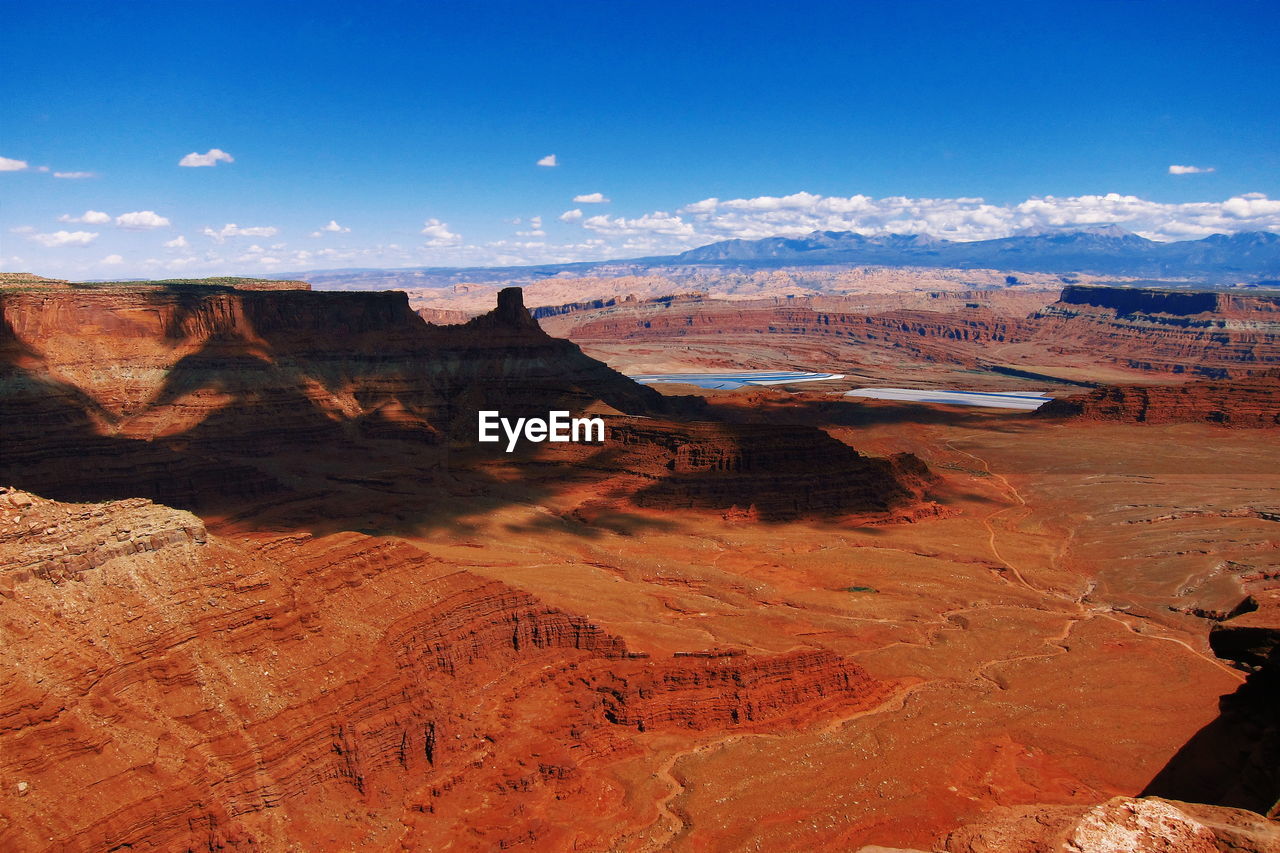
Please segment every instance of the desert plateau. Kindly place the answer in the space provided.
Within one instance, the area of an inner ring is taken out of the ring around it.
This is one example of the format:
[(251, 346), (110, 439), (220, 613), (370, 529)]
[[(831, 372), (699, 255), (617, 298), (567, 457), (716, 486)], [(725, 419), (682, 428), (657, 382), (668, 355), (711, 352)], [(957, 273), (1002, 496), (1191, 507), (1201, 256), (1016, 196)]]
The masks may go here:
[[(1011, 834), (1031, 845), (1099, 823), (1159, 817), (1260, 850), (1275, 850), (1277, 798), (1274, 661), (1280, 407), (1277, 298), (1072, 287), (1024, 317), (1022, 297), (1000, 292), (860, 315), (787, 300), (742, 306), (689, 298), (554, 315), (570, 334), (625, 363), (679, 329), (679, 351), (746, 353), (741, 368), (773, 352), (875, 377), (891, 356), (938, 381), (1007, 388), (1036, 381), (989, 358), (1039, 349), (1038, 371), (1091, 352), (1099, 372), (1126, 371), (1137, 381), (1088, 389), (1059, 378), (1052, 402), (1031, 413), (856, 399), (829, 389), (850, 380), (728, 391), (638, 384), (541, 329), (512, 287), (489, 313), (457, 325), (430, 325), (400, 292), (315, 292), (302, 283), (208, 282), (83, 285), (12, 275), (0, 300), (4, 314), (3, 482), (4, 776), (11, 779), (2, 838), (10, 849), (287, 849), (278, 839), (306, 839), (310, 849), (859, 849), (870, 845), (978, 851)], [(511, 457), (474, 444), (476, 410), (533, 411), (559, 405), (603, 416), (608, 439), (598, 446), (525, 444)]]
[(884, 2), (529, 3), (525, 0), (341, 3), (0, 1), (0, 559), (0, 853), (1280, 853), (1280, 89), (1280, 14), (1263, 0)]

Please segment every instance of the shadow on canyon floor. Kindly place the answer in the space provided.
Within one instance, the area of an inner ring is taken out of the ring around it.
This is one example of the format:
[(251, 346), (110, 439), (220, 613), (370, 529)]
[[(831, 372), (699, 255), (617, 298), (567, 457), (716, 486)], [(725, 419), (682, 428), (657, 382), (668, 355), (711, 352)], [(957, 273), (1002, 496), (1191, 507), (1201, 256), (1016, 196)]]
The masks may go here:
[(1280, 661), (1274, 651), (1269, 666), (1261, 672), (1254, 672), (1234, 693), (1221, 697), (1219, 716), (1194, 735), (1170, 760), (1143, 790), (1142, 795), (1239, 808), (1267, 815), (1280, 801), (1280, 719), (1276, 716), (1280, 705)]
[[(110, 407), (93, 396), (116, 391), (100, 381), (95, 392), (65, 379), (38, 348), (22, 340), (7, 321), (0, 329), (0, 380), (4, 380), (0, 481), (59, 500), (81, 502), (143, 496), (239, 528), (307, 530), (319, 534), (348, 529), (419, 536), (510, 505), (580, 506), (562, 530), (590, 536), (593, 524), (635, 533), (652, 523), (630, 508), (720, 510), (768, 523), (886, 511), (907, 497), (888, 462), (862, 457), (805, 423), (817, 414), (805, 410), (769, 413), (770, 428), (796, 424), (796, 434), (759, 427), (754, 432), (733, 418), (712, 414), (727, 427), (715, 435), (685, 435), (679, 421), (707, 417), (702, 401), (663, 397), (582, 354), (575, 344), (547, 336), (534, 324), (496, 312), (459, 327), (430, 327), (393, 294), (258, 293), (173, 285), (130, 296), (159, 315), (159, 327), (129, 325), (114, 334), (153, 349), (158, 334), (164, 347), (148, 357), (160, 360), (186, 340), (200, 343), (168, 366), (148, 398), (123, 387)], [(565, 452), (544, 446), (511, 455), (472, 444), (476, 410), (496, 407), (513, 416), (544, 415), (549, 408), (582, 411), (597, 401), (642, 419), (623, 441)], [(102, 361), (132, 370), (136, 353), (127, 346)], [(924, 408), (897, 407), (892, 417), (953, 417)], [(86, 370), (85, 353), (74, 349), (61, 362)], [(855, 406), (832, 410), (857, 422)], [(334, 342), (315, 333), (333, 327)], [(679, 453), (694, 463), (677, 465)]]

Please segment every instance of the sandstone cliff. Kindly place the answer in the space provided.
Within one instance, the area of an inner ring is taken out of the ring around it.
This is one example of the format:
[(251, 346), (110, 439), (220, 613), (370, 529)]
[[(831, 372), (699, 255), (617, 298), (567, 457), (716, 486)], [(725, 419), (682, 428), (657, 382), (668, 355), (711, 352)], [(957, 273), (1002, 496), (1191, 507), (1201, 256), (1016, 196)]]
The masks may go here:
[(1207, 423), (1230, 427), (1263, 428), (1280, 428), (1280, 371), (1273, 370), (1258, 375), (1236, 380), (1203, 380), (1172, 386), (1127, 385), (1105, 386), (1087, 393), (1056, 399), (1042, 406), (1035, 414), (1040, 417), (1143, 423)]
[(1219, 292), (1169, 291), (1117, 287), (1071, 286), (1064, 289), (1059, 301), (1032, 316), (1040, 340), (1057, 340), (1094, 350), (1112, 362), (1133, 369), (1159, 373), (1188, 374), (1210, 378), (1250, 376), (1280, 366), (1280, 297), (1260, 295), (1243, 296)]
[[(629, 479), (643, 506), (747, 511), (754, 506), (762, 518), (883, 511), (919, 499), (919, 482), (898, 479), (895, 466), (871, 462), (811, 427), (775, 428), (767, 436), (752, 428), (683, 423), (703, 412), (700, 401), (662, 396), (582, 354), (575, 344), (546, 335), (523, 306), (518, 288), (503, 291), (495, 311), (460, 325), (432, 326), (410, 311), (403, 293), (256, 292), (206, 286), (116, 287), (64, 291), (27, 290), (0, 295), (0, 426), (6, 437), (0, 480), (74, 501), (143, 496), (190, 508), (245, 514), (244, 500), (313, 502), (313, 512), (341, 524), (341, 506), (416, 505), (423, 519), (459, 509), (446, 490), (475, 495), (489, 490), (486, 452), (475, 443), (477, 410), (496, 409), (508, 417), (543, 416), (551, 409), (610, 414), (615, 424), (604, 447), (525, 447), (517, 463), (536, 457)], [(831, 466), (851, 476), (835, 483), (799, 489), (809, 470)], [(401, 489), (382, 476), (360, 485), (366, 468), (393, 468), (415, 480)], [(721, 465), (685, 464), (705, 452), (735, 460)], [(388, 490), (416, 495), (388, 500)], [(548, 476), (528, 476), (554, 489)]]
[(12, 850), (434, 849), (463, 838), (470, 849), (498, 849), (517, 843), (564, 850), (575, 838), (597, 850), (654, 820), (643, 804), (627, 798), (616, 768), (645, 756), (639, 728), (695, 733), (798, 724), (873, 706), (893, 690), (834, 653), (817, 648), (787, 654), (649, 658), (582, 617), (547, 605), (525, 592), (462, 570), (402, 542), (357, 534), (258, 534), (233, 538), (209, 534), (195, 516), (141, 500), (75, 506), (8, 489), (0, 493), (0, 774), (0, 849)]
[(543, 309), (550, 329), (588, 346), (608, 346), (611, 353), (642, 352), (646, 341), (724, 351), (724, 360), (749, 359), (758, 349), (761, 362), (743, 366), (824, 370), (855, 370), (886, 361), (901, 372), (902, 363), (987, 367), (1071, 367), (1090, 380), (1090, 368), (1216, 378), (1251, 376), (1280, 366), (1280, 297), (1207, 291), (1166, 291), (1140, 288), (1069, 285), (1055, 301), (1042, 291), (930, 293), (908, 295), (745, 300), (681, 298), (602, 302)]

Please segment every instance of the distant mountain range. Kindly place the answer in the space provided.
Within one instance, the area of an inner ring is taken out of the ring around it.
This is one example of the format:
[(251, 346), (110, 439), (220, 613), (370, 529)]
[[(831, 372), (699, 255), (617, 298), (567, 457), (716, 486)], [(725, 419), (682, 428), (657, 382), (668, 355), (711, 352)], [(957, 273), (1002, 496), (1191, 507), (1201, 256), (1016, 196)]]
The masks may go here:
[(1191, 279), (1208, 283), (1273, 282), (1280, 277), (1280, 235), (1269, 232), (1218, 233), (1198, 240), (1163, 242), (1149, 240), (1115, 225), (1077, 229), (1043, 229), (991, 240), (956, 242), (923, 235), (863, 235), (852, 232), (816, 231), (802, 237), (771, 237), (754, 240), (734, 239), (710, 244), (675, 255), (609, 261), (503, 267), (332, 270), (282, 274), (275, 278), (305, 278), (318, 286), (383, 287), (441, 287), (463, 282), (530, 282), (553, 276), (611, 276), (652, 274), (708, 267), (749, 269), (827, 265), (987, 269), (1058, 274), (1084, 273), (1161, 280)]
[(1079, 272), (1159, 278), (1200, 277), (1268, 278), (1280, 275), (1280, 235), (1268, 232), (1246, 232), (1229, 235), (1217, 234), (1195, 241), (1154, 242), (1114, 225), (1074, 230), (1042, 230), (998, 239), (960, 243), (921, 235), (888, 235), (869, 237), (851, 232), (816, 231), (804, 237), (722, 241), (672, 256), (672, 264), (784, 264), (788, 265), (845, 264), (1001, 269), (1053, 273)]

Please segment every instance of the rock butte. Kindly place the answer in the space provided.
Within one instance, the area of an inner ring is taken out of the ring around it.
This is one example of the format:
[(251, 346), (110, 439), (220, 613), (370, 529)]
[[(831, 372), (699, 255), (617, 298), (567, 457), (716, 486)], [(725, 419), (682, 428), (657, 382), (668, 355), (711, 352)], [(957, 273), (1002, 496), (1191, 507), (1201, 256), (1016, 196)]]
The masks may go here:
[[(997, 367), (1068, 369), (1082, 350), (1116, 376), (1204, 378), (1148, 394), (1145, 412), (1173, 407), (1195, 417), (1093, 419), (964, 413), (762, 389), (664, 397), (542, 331), (515, 290), (501, 291), (497, 310), (456, 325), (431, 325), (398, 293), (325, 293), (239, 281), (93, 286), (10, 278), (0, 296), (0, 639), (0, 848), (65, 850), (748, 849), (1115, 850), (1116, 839), (1179, 837), (1177, 850), (1277, 850), (1277, 610), (1274, 492), (1280, 449), (1218, 422), (1255, 426), (1266, 406), (1276, 329), (1265, 298), (1179, 301), (1124, 293), (892, 296), (875, 311), (797, 299), (729, 307), (698, 297), (568, 308), (543, 320), (624, 362), (667, 340), (702, 337), (709, 357), (730, 359), (743, 338), (819, 341), (804, 357), (843, 352), (864, 371), (894, 360), (925, 372)], [(597, 412), (609, 425), (604, 446), (544, 445), (508, 458), (473, 446), (476, 410)], [(1262, 387), (1257, 398), (1215, 388)]]
[(1211, 423), (1229, 427), (1280, 428), (1280, 369), (1230, 381), (1200, 380), (1177, 386), (1106, 386), (1088, 393), (1061, 398), (1045, 405), (1038, 414), (1045, 417), (1063, 417), (1087, 420), (1108, 420), (1141, 423)]

